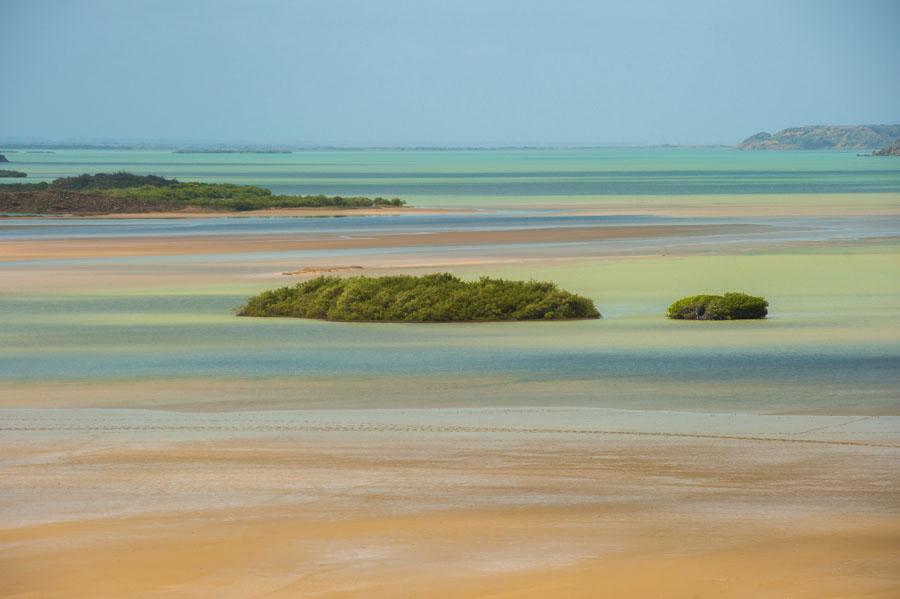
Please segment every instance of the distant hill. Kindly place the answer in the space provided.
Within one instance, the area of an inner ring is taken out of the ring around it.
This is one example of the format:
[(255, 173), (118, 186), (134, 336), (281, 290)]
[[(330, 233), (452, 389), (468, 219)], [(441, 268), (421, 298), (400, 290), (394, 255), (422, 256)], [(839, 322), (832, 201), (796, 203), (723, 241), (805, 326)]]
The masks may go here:
[(896, 139), (894, 143), (878, 150), (873, 151), (872, 156), (900, 156), (900, 139)]
[(857, 126), (817, 126), (795, 127), (784, 129), (774, 134), (760, 132), (744, 140), (737, 148), (746, 150), (808, 150), (831, 149), (873, 149), (888, 146), (900, 136), (900, 125), (859, 125)]

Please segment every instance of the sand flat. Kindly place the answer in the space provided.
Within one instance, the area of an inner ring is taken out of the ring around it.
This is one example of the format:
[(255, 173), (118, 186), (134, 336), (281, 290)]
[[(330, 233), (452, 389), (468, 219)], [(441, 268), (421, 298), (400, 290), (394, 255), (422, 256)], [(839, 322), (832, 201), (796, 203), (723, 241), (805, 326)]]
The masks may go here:
[(825, 216), (900, 215), (900, 193), (892, 192), (860, 193), (758, 194), (674, 195), (611, 196), (586, 198), (579, 200), (572, 198), (533, 198), (521, 208), (545, 207), (577, 214), (591, 215), (595, 214), (616, 215), (650, 214), (661, 216), (688, 217), (716, 217), (739, 218), (804, 216), (811, 217)]
[[(7, 597), (219, 597), (372, 596), (515, 597), (570, 596), (689, 597), (696, 596), (889, 597), (900, 591), (900, 522), (897, 490), (891, 483), (900, 473), (900, 419), (802, 418), (596, 410), (352, 410), (205, 414), (111, 410), (0, 410), (0, 497), (0, 564)], [(577, 423), (578, 431), (558, 430)]]
[(698, 235), (716, 235), (760, 231), (766, 227), (754, 225), (649, 225), (643, 226), (550, 227), (521, 230), (460, 231), (413, 234), (368, 234), (355, 237), (345, 236), (295, 235), (249, 235), (156, 237), (149, 239), (140, 237), (55, 239), (45, 240), (14, 240), (0, 241), (0, 253), (5, 261), (99, 257), (153, 256), (250, 252), (346, 249), (487, 244), (554, 243)]

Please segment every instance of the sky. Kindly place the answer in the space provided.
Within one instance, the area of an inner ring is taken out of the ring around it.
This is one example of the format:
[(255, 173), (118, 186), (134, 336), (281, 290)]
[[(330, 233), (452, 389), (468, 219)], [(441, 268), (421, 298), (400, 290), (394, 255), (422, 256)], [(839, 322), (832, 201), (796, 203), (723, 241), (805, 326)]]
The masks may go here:
[(0, 0), (0, 139), (213, 142), (318, 145), (510, 145), (735, 143), (755, 132), (809, 124), (900, 123), (900, 0), (684, 0), (676, 1), (475, 0)]

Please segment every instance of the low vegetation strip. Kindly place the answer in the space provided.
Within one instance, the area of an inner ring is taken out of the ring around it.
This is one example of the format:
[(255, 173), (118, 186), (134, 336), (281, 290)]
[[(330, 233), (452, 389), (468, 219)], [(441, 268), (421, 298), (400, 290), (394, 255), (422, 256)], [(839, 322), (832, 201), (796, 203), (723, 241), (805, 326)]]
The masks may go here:
[(594, 319), (601, 316), (591, 300), (560, 289), (554, 283), (531, 281), (511, 281), (484, 277), (476, 281), (463, 281), (448, 272), (421, 276), (352, 277), (346, 278), (323, 276), (296, 285), (264, 292), (251, 298), (238, 311), (239, 316), (310, 318), (337, 321), (382, 322), (455, 322)]
[(27, 177), (27, 173), (21, 171), (0, 169), (0, 178), (22, 178)]
[(152, 202), (137, 200), (122, 201), (121, 199), (99, 194), (50, 189), (36, 190), (24, 189), (16, 192), (0, 191), (0, 213), (16, 215), (67, 214), (121, 214), (163, 212), (184, 210), (185, 206), (172, 203)]
[(730, 292), (723, 295), (699, 295), (682, 298), (669, 306), (667, 316), (672, 319), (695, 320), (719, 320), (760, 319), (766, 317), (768, 310), (768, 302), (763, 298), (737, 292)]
[[(26, 212), (33, 213), (56, 212), (147, 212), (196, 208), (225, 211), (240, 211), (279, 208), (354, 208), (401, 207), (406, 203), (398, 198), (325, 196), (321, 195), (275, 195), (270, 190), (254, 186), (212, 183), (181, 182), (152, 175), (144, 176), (121, 172), (111, 174), (103, 173), (56, 179), (50, 183), (0, 185), (0, 212)], [(78, 199), (84, 199), (83, 206), (79, 205)], [(110, 198), (106, 202), (97, 198)], [(30, 196), (21, 195), (30, 191)]]
[(0, 183), (0, 193), (20, 192), (27, 191), (41, 191), (49, 188), (49, 184), (45, 182), (40, 182), (38, 183)]

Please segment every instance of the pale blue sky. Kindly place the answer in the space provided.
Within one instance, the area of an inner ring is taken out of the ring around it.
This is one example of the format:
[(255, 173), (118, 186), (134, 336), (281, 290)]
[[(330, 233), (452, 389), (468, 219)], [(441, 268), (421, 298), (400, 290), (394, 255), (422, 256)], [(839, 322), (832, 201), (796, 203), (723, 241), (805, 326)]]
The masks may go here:
[(401, 144), (733, 143), (754, 132), (806, 124), (899, 123), (900, 119), (900, 7), (899, 0), (601, 1), (459, 0), (244, 0), (0, 0), (0, 89), (0, 138), (37, 137), (52, 139), (195, 140), (268, 143)]

